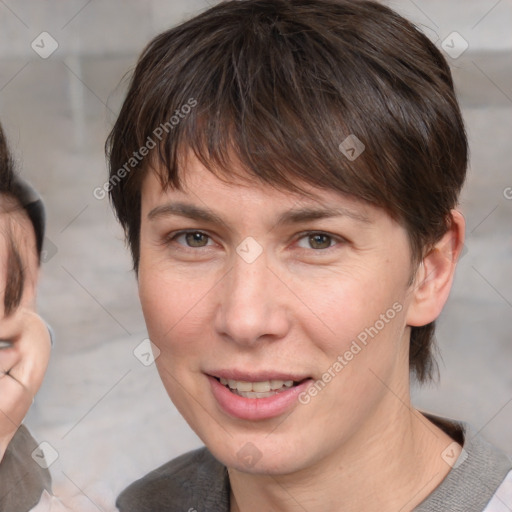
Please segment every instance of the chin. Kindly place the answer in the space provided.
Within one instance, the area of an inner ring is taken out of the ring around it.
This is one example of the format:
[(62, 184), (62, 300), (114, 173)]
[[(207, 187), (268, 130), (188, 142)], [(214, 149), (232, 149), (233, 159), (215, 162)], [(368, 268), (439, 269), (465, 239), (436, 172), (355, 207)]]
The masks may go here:
[(307, 465), (307, 455), (303, 449), (297, 451), (297, 446), (304, 446), (298, 439), (287, 446), (283, 446), (282, 438), (276, 435), (272, 441), (267, 432), (259, 435), (251, 435), (229, 436), (222, 442), (214, 442), (207, 438), (205, 444), (212, 454), (223, 464), (231, 469), (250, 474), (283, 475), (293, 473), (302, 469)]

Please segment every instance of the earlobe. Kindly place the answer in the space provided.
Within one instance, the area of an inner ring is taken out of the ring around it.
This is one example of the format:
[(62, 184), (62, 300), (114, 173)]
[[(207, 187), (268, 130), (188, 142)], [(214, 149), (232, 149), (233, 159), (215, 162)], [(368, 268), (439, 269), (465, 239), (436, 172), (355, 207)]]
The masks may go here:
[(407, 324), (411, 326), (423, 326), (435, 320), (441, 312), (449, 295), (453, 280), (456, 264), (464, 245), (465, 221), (461, 213), (456, 210), (451, 210), (451, 226), (443, 236), (425, 256), (417, 270), (414, 282), (411, 287), (412, 300), (407, 315)]

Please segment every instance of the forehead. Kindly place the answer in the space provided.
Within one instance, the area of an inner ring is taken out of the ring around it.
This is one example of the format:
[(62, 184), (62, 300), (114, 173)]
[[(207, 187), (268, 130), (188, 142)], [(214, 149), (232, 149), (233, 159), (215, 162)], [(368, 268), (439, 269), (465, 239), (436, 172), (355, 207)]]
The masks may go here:
[(181, 189), (174, 189), (171, 185), (164, 187), (160, 178), (160, 169), (151, 169), (144, 178), (142, 185), (142, 217), (147, 216), (156, 206), (170, 199), (178, 201), (186, 200), (216, 209), (225, 209), (234, 214), (241, 214), (257, 208), (266, 211), (283, 211), (294, 208), (311, 206), (337, 209), (367, 223), (380, 213), (380, 209), (362, 200), (336, 190), (316, 187), (305, 182), (295, 182), (301, 191), (294, 191), (268, 184), (244, 171), (240, 165), (233, 166), (232, 173), (212, 171), (205, 167), (192, 153), (181, 163), (179, 171)]

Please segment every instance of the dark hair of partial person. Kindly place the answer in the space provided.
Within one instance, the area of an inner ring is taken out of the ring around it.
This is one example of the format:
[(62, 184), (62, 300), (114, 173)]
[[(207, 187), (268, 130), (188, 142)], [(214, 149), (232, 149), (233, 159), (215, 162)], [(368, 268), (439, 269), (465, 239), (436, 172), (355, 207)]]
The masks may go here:
[[(455, 207), (465, 178), (468, 155), (467, 139), (449, 67), (438, 48), (415, 26), (384, 5), (369, 1), (339, 0), (245, 0), (223, 2), (154, 38), (140, 55), (124, 103), (105, 146), (110, 169), (109, 196), (128, 241), (136, 273), (139, 261), (141, 185), (148, 168), (157, 169), (163, 187), (182, 188), (179, 160), (190, 149), (214, 175), (228, 183), (235, 175), (234, 164), (240, 162), (244, 172), (237, 175), (293, 192), (302, 192), (301, 183), (343, 193), (380, 207), (407, 229), (412, 257), (413, 278), (417, 265), (450, 226), (450, 210)], [(434, 324), (411, 328), (410, 370), (420, 383), (436, 376)], [(352, 162), (339, 149), (340, 143), (353, 133), (365, 146), (364, 152)], [(133, 153), (155, 140), (155, 128), (168, 127), (154, 151), (131, 168)], [(168, 122), (177, 112), (182, 114), (177, 124)], [(182, 107), (192, 100), (197, 104), (192, 110)]]
[[(15, 166), (2, 128), (0, 125), (0, 215), (11, 215), (20, 210), (27, 215), (31, 222), (35, 233), (38, 261), (40, 264), (45, 230), (45, 213), (42, 201), (34, 189), (15, 173)], [(6, 284), (4, 292), (4, 312), (7, 317), (17, 308), (21, 301), (26, 276), (23, 262), (13, 234), (11, 224), (7, 222), (5, 237), (7, 242), (6, 267)]]

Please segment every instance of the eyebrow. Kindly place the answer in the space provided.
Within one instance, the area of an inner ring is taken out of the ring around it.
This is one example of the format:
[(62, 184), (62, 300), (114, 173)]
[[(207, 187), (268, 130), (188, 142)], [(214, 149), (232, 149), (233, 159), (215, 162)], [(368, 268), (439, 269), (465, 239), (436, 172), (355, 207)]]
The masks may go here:
[[(335, 207), (337, 208), (326, 207), (318, 208), (306, 207), (289, 210), (281, 214), (275, 222), (275, 226), (297, 224), (304, 222), (327, 218), (344, 216), (369, 225), (371, 222), (370, 218), (363, 214), (343, 207)], [(190, 204), (181, 202), (172, 202), (166, 204), (157, 206), (150, 211), (147, 216), (149, 220), (154, 220), (155, 218), (171, 216), (175, 215), (213, 224), (222, 224), (226, 225), (226, 223), (221, 217), (207, 209)]]

